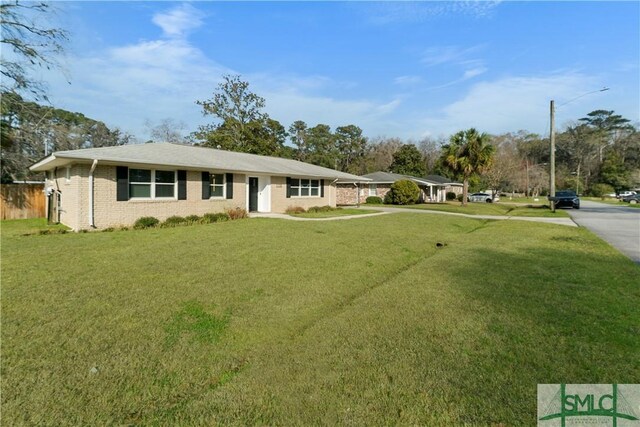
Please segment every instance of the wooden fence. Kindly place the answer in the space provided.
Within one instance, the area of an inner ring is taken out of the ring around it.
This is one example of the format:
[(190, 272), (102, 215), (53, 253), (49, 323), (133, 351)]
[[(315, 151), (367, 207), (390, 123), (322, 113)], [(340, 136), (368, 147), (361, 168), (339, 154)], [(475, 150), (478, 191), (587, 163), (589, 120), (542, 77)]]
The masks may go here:
[(1, 219), (16, 219), (41, 218), (46, 216), (46, 197), (43, 191), (44, 184), (31, 184), (23, 183), (21, 184), (2, 184), (0, 187), (0, 205)]

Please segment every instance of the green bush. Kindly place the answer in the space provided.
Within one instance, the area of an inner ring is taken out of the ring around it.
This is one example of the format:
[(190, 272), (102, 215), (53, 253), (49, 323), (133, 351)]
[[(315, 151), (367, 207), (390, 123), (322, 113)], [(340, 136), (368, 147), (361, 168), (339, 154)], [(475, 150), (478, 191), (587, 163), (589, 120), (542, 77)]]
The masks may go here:
[(193, 224), (201, 222), (202, 218), (197, 215), (190, 215), (186, 217), (185, 216), (186, 221)]
[(458, 194), (455, 199), (460, 202), (464, 201), (463, 200), (463, 194)]
[(602, 183), (597, 183), (599, 184), (594, 184), (590, 189), (590, 194), (595, 197), (600, 197), (604, 198), (606, 194), (613, 193), (615, 193), (615, 190), (611, 185)]
[(417, 203), (419, 199), (420, 195), (420, 190), (416, 183), (412, 181), (408, 180), (400, 180), (395, 182), (391, 185), (391, 189), (389, 193), (391, 193), (391, 200), (393, 204), (402, 205), (408, 205)]
[(447, 192), (446, 195), (446, 199), (447, 201), (451, 201), (456, 200), (457, 194), (453, 192)]
[(289, 206), (285, 211), (285, 213), (290, 214), (298, 214), (305, 213), (306, 211), (303, 207), (299, 206)]
[(153, 217), (142, 217), (138, 219), (134, 222), (133, 228), (136, 229), (142, 229), (156, 227), (160, 222), (157, 218)]
[(377, 196), (368, 196), (365, 202), (367, 204), (381, 204), (383, 203), (383, 199)]
[(227, 213), (207, 213), (202, 216), (201, 222), (206, 224), (220, 222), (227, 221), (231, 218), (230, 217)]
[(186, 224), (189, 222), (186, 218), (179, 216), (172, 216), (168, 218), (160, 225), (163, 227), (173, 227)]
[(389, 191), (385, 194), (384, 199), (384, 204), (393, 204), (393, 200), (392, 193), (393, 192)]

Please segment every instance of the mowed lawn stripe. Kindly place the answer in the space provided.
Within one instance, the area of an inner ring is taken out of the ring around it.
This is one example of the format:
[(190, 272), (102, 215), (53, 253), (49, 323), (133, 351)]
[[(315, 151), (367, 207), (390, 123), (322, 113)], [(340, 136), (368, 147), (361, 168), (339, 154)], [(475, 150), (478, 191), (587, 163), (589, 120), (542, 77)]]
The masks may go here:
[[(407, 269), (384, 286), (377, 287), (336, 316), (322, 319), (293, 344), (284, 346), (281, 354), (253, 367), (255, 374), (241, 377), (230, 388), (244, 397), (242, 408), (233, 404), (216, 406), (218, 415), (241, 410), (249, 421), (259, 423), (276, 418), (276, 423), (308, 424), (320, 419), (324, 423), (388, 424), (392, 423), (440, 425), (461, 424), (488, 425), (501, 423), (529, 425), (535, 423), (536, 384), (552, 382), (610, 382), (611, 375), (631, 382), (640, 372), (637, 336), (640, 320), (633, 306), (639, 295), (635, 280), (639, 269), (586, 231), (536, 225), (531, 238), (509, 245), (510, 230), (523, 231), (519, 225), (491, 222), (476, 231), (473, 239), (456, 239), (436, 255)], [(537, 267), (567, 257), (567, 250), (575, 250), (578, 267), (588, 270), (563, 277), (552, 270), (541, 270)], [(588, 268), (595, 262), (623, 266), (617, 274), (604, 269), (597, 274)], [(198, 406), (194, 401), (193, 413), (207, 413), (206, 405), (216, 398), (208, 395)], [(560, 239), (566, 244), (541, 251), (541, 243)], [(439, 272), (432, 268), (439, 265), (452, 266)], [(512, 268), (512, 275), (493, 275)], [(466, 268), (466, 264), (475, 266), (476, 275)], [(596, 248), (584, 251), (585, 242)], [(222, 422), (232, 421), (222, 415)]]
[[(535, 385), (540, 382), (606, 382), (639, 377), (637, 336), (640, 323), (632, 302), (638, 300), (638, 268), (585, 230), (538, 224), (521, 224), (416, 215), (388, 215), (345, 222), (306, 223), (261, 219), (161, 230), (52, 236), (12, 237), (3, 231), (3, 416), (7, 421), (49, 424), (106, 423), (353, 424), (531, 424), (535, 409)], [(189, 329), (189, 318), (193, 325), (216, 325), (215, 335)], [(51, 253), (67, 253), (64, 269)], [(168, 340), (166, 332), (178, 323), (181, 329)], [(447, 245), (436, 250), (436, 241)]]

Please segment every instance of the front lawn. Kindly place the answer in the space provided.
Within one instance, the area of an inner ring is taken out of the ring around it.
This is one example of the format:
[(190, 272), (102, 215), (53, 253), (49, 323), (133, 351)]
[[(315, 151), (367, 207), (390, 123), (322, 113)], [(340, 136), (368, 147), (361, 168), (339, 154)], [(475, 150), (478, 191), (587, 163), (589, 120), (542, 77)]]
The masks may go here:
[(460, 202), (447, 202), (445, 203), (428, 203), (413, 205), (402, 206), (396, 205), (386, 205), (390, 207), (401, 207), (406, 208), (432, 210), (473, 215), (519, 216), (538, 217), (568, 217), (569, 215), (563, 210), (558, 209), (555, 214), (545, 205), (521, 205), (505, 204), (500, 202), (496, 203), (467, 203), (467, 206), (462, 206)]
[(342, 216), (344, 216), (370, 214), (380, 212), (373, 210), (364, 210), (352, 208), (339, 208), (328, 211), (309, 212), (290, 214), (295, 217), (308, 218), (328, 218)]
[(585, 229), (515, 221), (489, 221), (449, 216), (392, 214), (347, 221), (302, 222), (262, 218), (162, 229), (24, 236), (34, 222), (2, 223), (2, 341), (1, 378), (2, 420), (4, 425), (447, 425), (534, 425), (537, 383), (635, 383), (640, 376), (639, 267)]

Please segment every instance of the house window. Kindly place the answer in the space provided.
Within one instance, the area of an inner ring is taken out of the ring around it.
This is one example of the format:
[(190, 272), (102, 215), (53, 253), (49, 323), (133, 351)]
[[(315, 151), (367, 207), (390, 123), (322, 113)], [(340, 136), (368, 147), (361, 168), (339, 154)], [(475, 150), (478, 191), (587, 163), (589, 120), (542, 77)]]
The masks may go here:
[(149, 170), (145, 169), (129, 169), (129, 198), (175, 198), (176, 178), (176, 171)]
[(369, 196), (377, 196), (377, 185), (375, 184), (369, 184)]
[(155, 171), (155, 198), (171, 198), (175, 197), (175, 191), (176, 175), (175, 171), (161, 171), (157, 170), (159, 171)]
[(290, 190), (291, 197), (318, 197), (320, 194), (320, 180), (300, 179), (291, 179), (291, 183)]
[(215, 198), (224, 198), (225, 182), (224, 183), (225, 175), (223, 174), (210, 174), (210, 184), (211, 188), (210, 197)]

